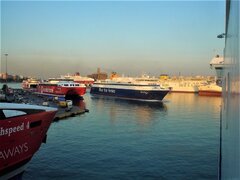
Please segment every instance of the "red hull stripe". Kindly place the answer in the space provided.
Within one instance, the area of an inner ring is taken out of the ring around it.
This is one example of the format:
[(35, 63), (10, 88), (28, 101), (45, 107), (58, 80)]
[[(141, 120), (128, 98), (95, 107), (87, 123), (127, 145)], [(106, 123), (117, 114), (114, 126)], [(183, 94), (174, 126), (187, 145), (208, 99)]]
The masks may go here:
[(172, 90), (168, 92), (172, 93), (170, 92), (177, 93), (199, 93), (196, 91), (176, 91)]
[(223, 94), (220, 92), (206, 91), (199, 91), (199, 95), (206, 96), (220, 96)]

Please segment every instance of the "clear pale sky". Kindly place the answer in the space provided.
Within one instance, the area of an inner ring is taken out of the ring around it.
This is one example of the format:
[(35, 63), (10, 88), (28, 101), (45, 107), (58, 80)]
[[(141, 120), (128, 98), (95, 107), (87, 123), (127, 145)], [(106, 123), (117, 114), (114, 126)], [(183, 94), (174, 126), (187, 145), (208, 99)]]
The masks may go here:
[(136, 2), (118, 2), (110, 1), (106, 2), (60, 1), (41, 1), (37, 2), (31, 1), (1, 1), (1, 68), (5, 70), (5, 60), (4, 53), (8, 53), (8, 72), (12, 74), (30, 75), (40, 77), (56, 77), (61, 74), (72, 73), (78, 71), (83, 75), (91, 74), (99, 67), (104, 71), (108, 72), (115, 71), (120, 74), (131, 75), (139, 75), (146, 73), (156, 76), (165, 73), (172, 75), (178, 75), (180, 71), (182, 75), (211, 75), (215, 72), (209, 68), (209, 63), (212, 57), (217, 53), (222, 54), (224, 43), (224, 39), (217, 39), (216, 36), (224, 32), (225, 10), (225, 1), (160, 1), (146, 2), (142, 1)]

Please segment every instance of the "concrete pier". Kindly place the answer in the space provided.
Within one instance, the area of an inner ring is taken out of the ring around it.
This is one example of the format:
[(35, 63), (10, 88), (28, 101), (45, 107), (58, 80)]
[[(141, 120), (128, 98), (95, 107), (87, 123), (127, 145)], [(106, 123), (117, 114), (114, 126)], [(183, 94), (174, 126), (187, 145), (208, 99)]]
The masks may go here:
[(54, 121), (59, 121), (57, 120), (65, 119), (69, 117), (71, 117), (82, 114), (86, 112), (89, 112), (89, 110), (87, 109), (80, 108), (76, 106), (73, 106), (71, 110), (70, 111), (66, 111), (65, 108), (58, 108), (58, 112), (56, 114), (54, 118)]
[(55, 99), (47, 97), (43, 95), (36, 94), (36, 93), (20, 89), (14, 89), (13, 95), (14, 97), (14, 101), (12, 102), (19, 103), (28, 104), (45, 106), (57, 108), (59, 110), (58, 111), (55, 116), (53, 121), (56, 121), (61, 120), (88, 112), (90, 111), (85, 107), (85, 105), (84, 100), (79, 98), (80, 99), (73, 99), (73, 104), (72, 108), (62, 107), (59, 106), (59, 101)]

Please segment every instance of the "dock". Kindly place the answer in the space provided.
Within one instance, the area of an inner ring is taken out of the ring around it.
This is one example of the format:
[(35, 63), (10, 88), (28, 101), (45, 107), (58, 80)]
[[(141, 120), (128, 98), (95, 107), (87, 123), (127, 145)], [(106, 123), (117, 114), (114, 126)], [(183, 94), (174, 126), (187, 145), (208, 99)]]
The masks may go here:
[(53, 121), (56, 121), (68, 118), (69, 117), (73, 117), (77, 115), (83, 114), (87, 112), (89, 112), (89, 110), (87, 109), (80, 108), (76, 106), (73, 106), (71, 110), (69, 111), (67, 111), (63, 108), (58, 108), (58, 111), (55, 116)]
[(74, 116), (83, 114), (90, 111), (85, 107), (85, 103), (83, 103), (83, 99), (75, 99), (73, 100), (73, 104), (71, 108), (64, 107), (60, 107), (59, 105), (59, 101), (55, 99), (51, 98), (41, 95), (37, 94), (34, 92), (28, 91), (21, 89), (14, 89), (13, 92), (13, 96), (15, 96), (11, 98), (13, 103), (19, 103), (44, 106), (51, 107), (59, 109), (58, 110), (53, 120), (54, 121), (64, 120), (65, 119), (69, 117), (74, 117)]

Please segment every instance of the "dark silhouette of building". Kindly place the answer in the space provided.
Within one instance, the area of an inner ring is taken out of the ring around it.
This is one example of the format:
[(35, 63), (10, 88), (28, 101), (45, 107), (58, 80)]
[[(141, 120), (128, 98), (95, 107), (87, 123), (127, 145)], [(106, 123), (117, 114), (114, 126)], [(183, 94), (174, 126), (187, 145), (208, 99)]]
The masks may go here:
[(103, 72), (102, 73), (99, 67), (97, 70), (97, 73), (94, 73), (90, 75), (88, 75), (88, 77), (93, 78), (95, 80), (104, 80), (108, 78), (108, 77), (107, 73)]

